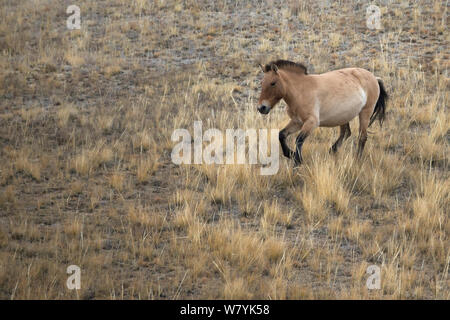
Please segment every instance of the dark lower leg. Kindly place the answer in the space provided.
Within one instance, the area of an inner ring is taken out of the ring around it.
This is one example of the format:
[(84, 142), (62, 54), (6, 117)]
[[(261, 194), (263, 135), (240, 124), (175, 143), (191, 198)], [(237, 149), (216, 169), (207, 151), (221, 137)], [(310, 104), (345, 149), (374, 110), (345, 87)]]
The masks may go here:
[(351, 133), (349, 124), (344, 125), (340, 126), (340, 135), (329, 151), (334, 153), (337, 152), (338, 149), (344, 140), (350, 137)]
[(358, 153), (357, 156), (361, 158), (367, 138), (367, 130), (371, 113), (372, 113), (370, 109), (363, 109), (363, 110), (360, 114), (359, 119), (360, 123), (359, 136)]
[(357, 154), (359, 158), (362, 156), (362, 153), (364, 149), (366, 141), (367, 141), (367, 134), (361, 134), (359, 140), (358, 148), (358, 152)]
[(296, 139), (296, 150), (294, 155), (294, 159), (295, 165), (300, 165), (302, 162), (302, 156), (301, 152), (302, 146), (307, 136), (303, 133), (300, 133)]
[(283, 130), (279, 132), (279, 140), (282, 148), (283, 154), (284, 156), (288, 158), (292, 158), (293, 154), (293, 151), (287, 146), (286, 139), (286, 135), (284, 130)]
[(335, 153), (336, 153), (343, 140), (343, 136), (341, 134), (338, 139), (336, 141), (332, 146), (330, 150), (330, 152)]
[(296, 166), (302, 163), (302, 146), (305, 140), (318, 125), (318, 121), (314, 116), (310, 116), (304, 123), (299, 134), (296, 139), (296, 150), (294, 154), (294, 158)]
[(298, 120), (291, 120), (289, 123), (284, 129), (279, 132), (279, 140), (282, 148), (283, 154), (283, 155), (288, 158), (292, 158), (294, 156), (294, 152), (289, 148), (286, 142), (287, 137), (291, 134), (299, 130), (300, 130), (302, 123)]

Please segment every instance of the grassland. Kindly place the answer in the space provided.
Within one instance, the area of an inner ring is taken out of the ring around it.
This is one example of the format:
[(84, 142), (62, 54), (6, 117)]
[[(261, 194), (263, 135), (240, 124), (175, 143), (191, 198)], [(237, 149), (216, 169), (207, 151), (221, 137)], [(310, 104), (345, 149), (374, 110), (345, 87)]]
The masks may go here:
[[(0, 299), (204, 299), (231, 298), (292, 299), (449, 299), (450, 230), (449, 129), (449, 64), (448, 1), (381, 1), (381, 30), (370, 30), (366, 25), (366, 5), (359, 1), (204, 1), (122, 1), (24, 1), (0, 0)], [(362, 161), (354, 158), (358, 125), (355, 119), (351, 124), (353, 135), (334, 156), (327, 153), (339, 130), (318, 128), (304, 145), (304, 164), (296, 169), (283, 157), (277, 175), (260, 176), (258, 165), (173, 165), (170, 156), (172, 148), (171, 134), (176, 127), (192, 130), (194, 121), (201, 120), (205, 128), (283, 128), (288, 120), (283, 104), (265, 118), (255, 111), (262, 75), (257, 65), (278, 57), (305, 63), (312, 74), (349, 66), (367, 68), (383, 80), (390, 95), (385, 126), (372, 125)], [(73, 264), (81, 267), (81, 290), (66, 289), (66, 268)], [(366, 269), (370, 264), (381, 267), (381, 290), (366, 289)], [(66, 8), (73, 3), (81, 8), (81, 30), (68, 30)]]

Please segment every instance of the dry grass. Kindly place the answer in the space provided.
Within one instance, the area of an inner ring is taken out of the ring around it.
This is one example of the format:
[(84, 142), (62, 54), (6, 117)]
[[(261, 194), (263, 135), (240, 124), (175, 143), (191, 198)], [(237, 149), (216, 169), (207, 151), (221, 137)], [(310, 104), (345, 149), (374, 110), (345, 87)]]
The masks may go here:
[[(224, 1), (80, 1), (82, 30), (66, 30), (64, 3), (49, 1), (3, 1), (0, 16), (0, 248), (0, 299), (171, 299), (175, 298), (348, 299), (449, 299), (450, 227), (447, 210), (450, 206), (449, 159), (449, 64), (446, 2), (439, 1), (391, 1), (382, 10), (382, 31), (366, 29), (364, 5), (357, 1), (322, 4), (312, 1), (268, 1), (255, 8), (247, 3)], [(352, 65), (369, 69), (383, 79), (391, 96), (385, 126), (372, 125), (362, 162), (354, 159), (358, 120), (351, 122), (352, 136), (335, 156), (327, 153), (338, 134), (337, 130), (317, 129), (304, 145), (304, 165), (296, 169), (283, 158), (277, 175), (260, 176), (259, 165), (174, 165), (171, 161), (171, 134), (175, 128), (187, 128), (192, 134), (194, 121), (202, 120), (204, 130), (215, 127), (223, 132), (228, 128), (282, 128), (288, 121), (283, 104), (265, 118), (255, 111), (261, 76), (256, 64), (276, 58), (286, 58), (307, 63), (311, 74)], [(77, 292), (66, 289), (66, 268), (74, 263), (82, 269), (81, 289)], [(367, 267), (374, 264), (381, 268), (381, 290), (366, 289)]]

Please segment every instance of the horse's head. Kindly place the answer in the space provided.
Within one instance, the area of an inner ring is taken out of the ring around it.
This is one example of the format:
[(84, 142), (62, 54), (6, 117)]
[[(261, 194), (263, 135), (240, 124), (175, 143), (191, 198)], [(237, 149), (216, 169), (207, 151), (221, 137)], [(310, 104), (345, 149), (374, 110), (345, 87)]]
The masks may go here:
[(258, 111), (262, 114), (268, 114), (273, 107), (280, 101), (283, 96), (283, 84), (279, 75), (278, 68), (276, 64), (273, 63), (265, 66), (259, 65), (264, 73), (264, 77), (262, 81), (262, 89), (258, 103)]

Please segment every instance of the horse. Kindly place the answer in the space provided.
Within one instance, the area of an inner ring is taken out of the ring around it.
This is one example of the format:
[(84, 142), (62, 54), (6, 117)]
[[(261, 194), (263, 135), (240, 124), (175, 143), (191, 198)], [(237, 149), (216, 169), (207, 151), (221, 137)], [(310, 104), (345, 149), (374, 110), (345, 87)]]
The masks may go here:
[[(360, 68), (346, 68), (319, 74), (308, 74), (307, 69), (303, 64), (285, 60), (277, 60), (265, 65), (258, 64), (264, 73), (261, 92), (257, 108), (262, 115), (267, 115), (277, 104), (282, 99), (287, 103), (287, 110), (290, 120), (286, 127), (279, 132), (279, 140), (284, 156), (294, 160), (294, 165), (298, 167), (302, 162), (301, 148), (305, 140), (316, 127), (333, 127), (340, 126), (340, 135), (330, 149), (330, 153), (335, 153), (344, 141), (351, 136), (349, 123), (354, 117), (359, 116), (359, 136), (357, 158), (361, 157), (367, 138), (367, 130), (377, 118), (381, 127), (385, 117), (386, 102), (388, 97), (382, 81), (367, 70)], [(287, 136), (300, 131), (296, 139), (296, 149), (294, 153), (286, 143)]]

